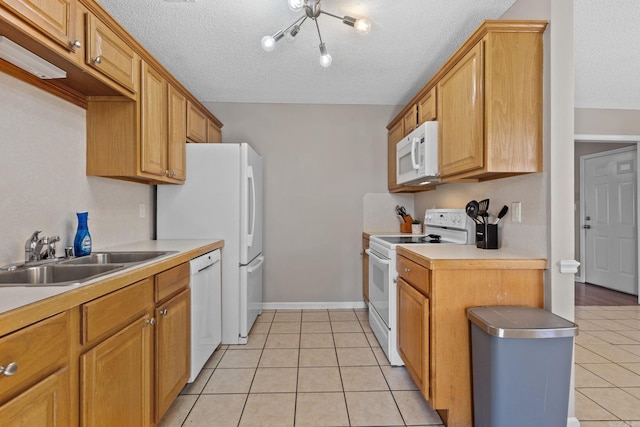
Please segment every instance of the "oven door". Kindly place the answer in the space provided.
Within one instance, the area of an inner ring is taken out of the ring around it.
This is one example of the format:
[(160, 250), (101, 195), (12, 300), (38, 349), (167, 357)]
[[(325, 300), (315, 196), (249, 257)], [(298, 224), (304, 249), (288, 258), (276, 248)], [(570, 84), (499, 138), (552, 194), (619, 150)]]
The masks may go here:
[(366, 250), (369, 255), (369, 301), (388, 329), (390, 324), (389, 319), (390, 290), (391, 270), (391, 260), (386, 258), (378, 253), (368, 249)]

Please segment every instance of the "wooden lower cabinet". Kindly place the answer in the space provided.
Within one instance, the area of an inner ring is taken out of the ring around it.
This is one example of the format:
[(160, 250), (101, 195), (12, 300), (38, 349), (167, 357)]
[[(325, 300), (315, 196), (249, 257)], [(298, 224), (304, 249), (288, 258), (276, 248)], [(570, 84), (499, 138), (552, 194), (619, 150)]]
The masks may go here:
[(137, 319), (122, 330), (87, 352), (80, 357), (81, 376), (80, 380), (81, 394), (81, 426), (151, 426), (151, 387), (153, 328), (150, 314)]
[(398, 331), (398, 351), (415, 383), (420, 389), (427, 400), (429, 399), (429, 299), (415, 289), (404, 280), (398, 279), (398, 325), (402, 325)]
[(469, 427), (473, 425), (472, 384), (470, 337), (470, 327), (465, 311), (471, 307), (491, 305), (512, 305), (543, 307), (543, 273), (547, 263), (543, 260), (439, 260), (435, 261), (421, 257), (408, 250), (399, 247), (397, 261), (399, 277), (398, 282), (398, 349), (409, 373), (432, 408), (436, 410), (448, 427)]
[(155, 421), (159, 422), (187, 382), (190, 372), (190, 290), (187, 288), (166, 302), (157, 306), (156, 310), (155, 369)]
[(0, 424), (7, 426), (32, 426), (65, 427), (71, 425), (70, 416), (71, 406), (69, 388), (69, 370), (65, 367), (47, 377), (31, 387), (27, 390), (8, 402), (0, 406)]

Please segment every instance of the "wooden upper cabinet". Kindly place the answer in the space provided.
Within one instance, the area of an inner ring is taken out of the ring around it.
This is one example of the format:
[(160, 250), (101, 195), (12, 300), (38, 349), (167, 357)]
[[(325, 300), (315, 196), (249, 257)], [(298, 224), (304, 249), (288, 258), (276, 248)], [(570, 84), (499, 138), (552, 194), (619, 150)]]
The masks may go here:
[(388, 189), (391, 191), (400, 187), (396, 182), (397, 177), (396, 152), (396, 145), (404, 136), (404, 120), (399, 120), (388, 132)]
[(76, 0), (49, 0), (45, 1), (13, 0), (0, 0), (0, 4), (18, 14), (44, 35), (51, 39), (64, 48), (69, 51), (76, 48), (74, 45), (77, 39), (75, 29)]
[[(390, 124), (388, 130), (397, 132), (398, 123), (403, 122), (402, 136), (412, 131), (415, 116), (417, 125), (432, 120), (438, 120), (440, 182), (494, 179), (513, 175), (542, 171), (542, 145), (543, 36), (547, 23), (542, 21), (491, 20), (483, 23), (452, 56)], [(408, 187), (394, 186), (395, 165), (390, 164), (396, 148), (389, 143), (389, 191), (410, 191)]]
[(460, 179), (491, 179), (518, 174), (542, 171), (542, 113), (543, 51), (542, 32), (546, 26), (534, 23), (528, 28), (525, 24), (520, 31), (508, 31), (498, 28), (488, 31), (439, 82), (437, 103), (441, 150), (441, 175), (444, 181), (452, 181)]
[(221, 141), (221, 130), (217, 127), (215, 123), (208, 119), (207, 122), (207, 137), (206, 141), (210, 143), (220, 143)]
[(167, 84), (163, 76), (153, 68), (142, 62), (141, 67), (142, 82), (141, 99), (141, 170), (147, 173), (162, 176), (167, 174), (167, 143), (168, 139), (167, 124)]
[(482, 43), (479, 43), (457, 63), (455, 67), (448, 72), (438, 84), (439, 100), (440, 172), (444, 177), (471, 170), (482, 168), (484, 164), (483, 107), (483, 82)]
[(418, 112), (417, 105), (414, 104), (404, 116), (403, 119), (404, 126), (403, 127), (403, 136), (407, 135), (417, 128), (418, 120)]
[(187, 102), (185, 96), (169, 84), (168, 90), (168, 169), (170, 177), (184, 182), (186, 176), (186, 149), (186, 114)]
[(436, 111), (436, 93), (437, 91), (436, 86), (434, 86), (417, 101), (418, 126), (427, 121), (431, 121), (436, 120), (437, 116)]
[(133, 93), (137, 92), (138, 86), (138, 55), (131, 46), (130, 46), (105, 23), (91, 13), (87, 13), (87, 54), (86, 63), (96, 70), (118, 83)]
[(207, 116), (195, 105), (188, 101), (187, 106), (187, 140), (196, 143), (207, 142)]

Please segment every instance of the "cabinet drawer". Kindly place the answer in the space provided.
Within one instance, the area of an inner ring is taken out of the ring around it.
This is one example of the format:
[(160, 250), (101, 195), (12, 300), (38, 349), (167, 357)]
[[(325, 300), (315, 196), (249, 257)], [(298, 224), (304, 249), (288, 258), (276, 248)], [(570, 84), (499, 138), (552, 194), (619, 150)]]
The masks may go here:
[(185, 263), (160, 273), (155, 276), (155, 302), (161, 301), (167, 297), (176, 293), (180, 290), (188, 287), (190, 282), (190, 267), (189, 263)]
[(408, 259), (398, 255), (397, 260), (397, 266), (398, 274), (420, 292), (426, 296), (429, 296), (430, 290), (430, 277), (428, 269)]
[(106, 336), (122, 328), (136, 318), (139, 317), (149, 309), (153, 303), (153, 280), (149, 278), (84, 304), (81, 306), (82, 344), (86, 344), (95, 340)]
[(12, 363), (17, 364), (17, 372), (11, 376), (0, 376), (0, 400), (4, 400), (27, 388), (36, 383), (59, 367), (67, 364), (69, 356), (69, 317), (68, 312), (64, 312), (8, 335), (0, 339), (0, 365), (6, 367)]

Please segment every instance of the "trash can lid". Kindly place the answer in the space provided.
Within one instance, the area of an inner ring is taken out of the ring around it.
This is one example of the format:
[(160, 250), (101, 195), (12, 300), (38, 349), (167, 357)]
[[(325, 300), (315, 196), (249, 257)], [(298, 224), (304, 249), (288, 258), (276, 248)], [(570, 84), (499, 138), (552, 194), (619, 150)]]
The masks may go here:
[(468, 319), (486, 333), (490, 335), (502, 338), (551, 338), (572, 337), (578, 334), (578, 325), (554, 314), (539, 308), (514, 306), (484, 306), (470, 308), (466, 311)]

